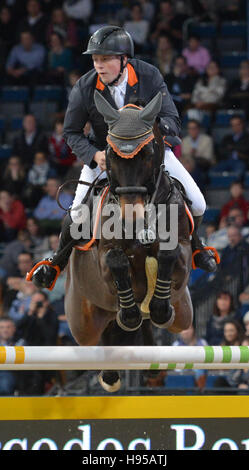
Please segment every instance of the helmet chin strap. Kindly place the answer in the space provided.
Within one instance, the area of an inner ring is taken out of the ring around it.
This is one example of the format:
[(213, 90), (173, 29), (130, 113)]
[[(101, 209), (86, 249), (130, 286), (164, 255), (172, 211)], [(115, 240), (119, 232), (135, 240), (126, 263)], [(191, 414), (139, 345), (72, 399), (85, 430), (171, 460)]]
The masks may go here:
[(111, 82), (109, 83), (104, 83), (101, 79), (100, 77), (100, 81), (106, 86), (112, 86), (117, 84), (118, 82), (118, 81), (122, 75), (123, 72), (126, 66), (125, 64), (124, 66), (124, 58), (122, 55), (120, 58), (120, 71), (116, 78)]

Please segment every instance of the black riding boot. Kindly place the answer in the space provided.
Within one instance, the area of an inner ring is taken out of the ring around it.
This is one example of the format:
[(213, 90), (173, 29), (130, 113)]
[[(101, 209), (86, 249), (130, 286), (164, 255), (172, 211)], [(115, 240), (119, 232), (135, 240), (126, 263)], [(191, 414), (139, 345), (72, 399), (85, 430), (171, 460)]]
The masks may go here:
[[(60, 272), (64, 270), (67, 264), (73, 248), (76, 242), (71, 236), (70, 230), (70, 226), (72, 223), (72, 219), (69, 213), (65, 216), (62, 227), (62, 231), (60, 235), (59, 247), (56, 253), (54, 253), (53, 257), (48, 259), (49, 265), (44, 264), (38, 267), (34, 272), (32, 278), (33, 283), (38, 287), (43, 288), (50, 288), (55, 280), (58, 271)], [(53, 265), (59, 268), (53, 267)]]
[(191, 243), (193, 255), (193, 260), (196, 267), (204, 270), (208, 272), (215, 272), (217, 269), (217, 259), (215, 255), (215, 251), (205, 249), (205, 246), (200, 239), (197, 233), (197, 229), (201, 224), (203, 216), (193, 216), (195, 227), (194, 231), (192, 235), (192, 239)]

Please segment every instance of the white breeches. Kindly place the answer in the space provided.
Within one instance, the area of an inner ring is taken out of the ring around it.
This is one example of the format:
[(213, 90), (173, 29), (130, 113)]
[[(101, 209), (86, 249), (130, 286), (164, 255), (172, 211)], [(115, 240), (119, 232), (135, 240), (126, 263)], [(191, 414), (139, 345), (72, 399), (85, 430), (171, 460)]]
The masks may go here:
[[(187, 170), (183, 166), (170, 149), (166, 149), (165, 154), (164, 162), (165, 168), (169, 173), (173, 177), (180, 181), (184, 187), (186, 192), (187, 197), (192, 201), (191, 211), (194, 216), (200, 216), (204, 214), (206, 207), (205, 200), (200, 190), (195, 182)], [(81, 171), (80, 180), (89, 182), (89, 183), (93, 182), (96, 177), (100, 174), (101, 171), (98, 166), (94, 169), (90, 169), (86, 164)], [(88, 186), (78, 184), (75, 196), (72, 207), (74, 208), (79, 205), (84, 197), (88, 190)], [(100, 179), (107, 177), (105, 172), (101, 175)]]

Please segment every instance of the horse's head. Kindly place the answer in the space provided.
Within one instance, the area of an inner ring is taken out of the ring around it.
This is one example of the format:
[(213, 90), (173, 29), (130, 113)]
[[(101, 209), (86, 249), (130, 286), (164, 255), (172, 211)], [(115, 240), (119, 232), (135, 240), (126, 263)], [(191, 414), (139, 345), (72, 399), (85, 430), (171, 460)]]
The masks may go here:
[(98, 110), (103, 116), (108, 126), (107, 146), (106, 157), (107, 171), (111, 186), (111, 190), (115, 195), (119, 197), (122, 214), (122, 218), (127, 217), (127, 208), (136, 205), (136, 216), (138, 216), (137, 210), (140, 211), (139, 217), (143, 218), (145, 201), (147, 201), (154, 191), (156, 178), (163, 158), (156, 142), (155, 135), (157, 132), (157, 140), (161, 137), (155, 122), (157, 116), (161, 108), (162, 100), (162, 96), (160, 92), (143, 108), (129, 104), (118, 110), (114, 109), (105, 99), (101, 94), (96, 91), (94, 97), (96, 106)]

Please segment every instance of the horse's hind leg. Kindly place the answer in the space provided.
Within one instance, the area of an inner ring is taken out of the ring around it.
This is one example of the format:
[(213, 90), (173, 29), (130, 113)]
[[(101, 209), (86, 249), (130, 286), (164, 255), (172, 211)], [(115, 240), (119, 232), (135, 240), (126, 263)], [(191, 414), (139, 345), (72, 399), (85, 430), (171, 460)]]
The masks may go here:
[(69, 326), (72, 334), (76, 342), (81, 346), (88, 346), (97, 345), (101, 338), (103, 332), (107, 326), (110, 321), (115, 317), (115, 313), (109, 312), (94, 305), (84, 297), (83, 297), (80, 302), (72, 302), (70, 306), (66, 309), (66, 313)]
[(189, 328), (191, 326), (193, 319), (193, 310), (192, 303), (188, 287), (186, 287), (181, 297), (178, 301), (174, 302), (175, 316), (174, 322), (173, 323), (168, 330), (172, 333), (178, 333)]
[[(144, 329), (144, 324), (140, 330), (132, 332), (124, 332), (118, 325), (116, 321), (111, 321), (105, 330), (102, 336), (102, 344), (106, 346), (129, 346), (141, 344), (141, 345), (148, 341), (150, 343), (150, 337), (147, 332), (146, 339), (143, 331)], [(114, 370), (103, 370), (99, 375), (99, 381), (102, 386), (106, 391), (110, 392), (114, 392), (118, 391), (121, 385), (120, 376), (119, 372)]]

